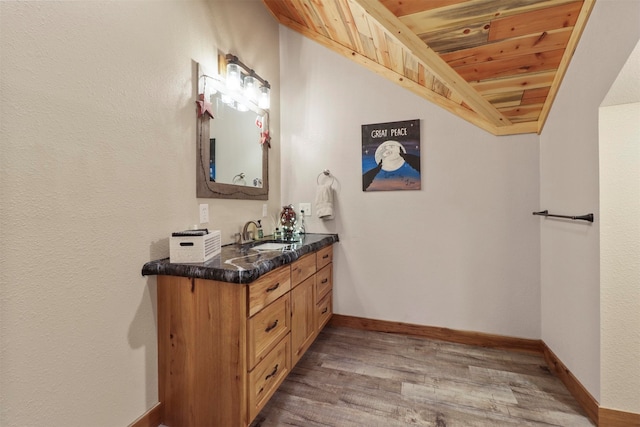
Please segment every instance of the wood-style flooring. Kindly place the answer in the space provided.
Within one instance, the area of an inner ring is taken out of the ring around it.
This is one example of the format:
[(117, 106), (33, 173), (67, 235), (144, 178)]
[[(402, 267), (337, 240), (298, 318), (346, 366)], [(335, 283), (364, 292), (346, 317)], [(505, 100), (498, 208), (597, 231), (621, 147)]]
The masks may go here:
[(299, 426), (365, 427), (424, 426), (446, 427), (467, 426), (552, 426), (576, 427), (593, 425), (561, 382), (547, 369), (542, 355), (485, 348), (399, 335), (327, 326), (254, 421), (252, 427)]

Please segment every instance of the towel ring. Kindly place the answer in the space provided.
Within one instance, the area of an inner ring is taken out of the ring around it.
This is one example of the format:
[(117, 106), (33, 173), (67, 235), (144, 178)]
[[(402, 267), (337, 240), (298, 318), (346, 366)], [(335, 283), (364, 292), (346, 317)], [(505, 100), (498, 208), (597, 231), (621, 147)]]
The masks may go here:
[(320, 182), (320, 177), (323, 175), (327, 177), (330, 177), (332, 181), (331, 184), (333, 184), (335, 180), (335, 178), (333, 177), (328, 169), (324, 169), (317, 177), (317, 183), (319, 186)]
[(241, 184), (242, 185), (246, 185), (245, 176), (245, 174), (241, 172), (241, 173), (234, 176), (232, 180), (232, 184), (237, 185)]

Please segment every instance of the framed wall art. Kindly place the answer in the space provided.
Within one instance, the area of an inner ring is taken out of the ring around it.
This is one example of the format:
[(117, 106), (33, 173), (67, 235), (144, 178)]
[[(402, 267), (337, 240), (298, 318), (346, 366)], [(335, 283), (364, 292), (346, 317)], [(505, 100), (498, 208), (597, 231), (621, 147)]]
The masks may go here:
[(363, 180), (362, 185), (363, 191), (421, 190), (420, 153), (420, 119), (404, 121), (362, 125), (362, 172)]

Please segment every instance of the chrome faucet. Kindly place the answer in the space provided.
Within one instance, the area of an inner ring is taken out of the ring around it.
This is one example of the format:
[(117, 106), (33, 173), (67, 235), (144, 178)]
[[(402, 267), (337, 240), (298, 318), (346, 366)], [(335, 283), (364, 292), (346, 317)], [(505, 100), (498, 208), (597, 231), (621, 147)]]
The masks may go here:
[(243, 228), (242, 234), (241, 237), (243, 242), (245, 242), (251, 240), (249, 234), (248, 227), (252, 224), (255, 226), (256, 230), (260, 227), (258, 223), (252, 220), (246, 222)]

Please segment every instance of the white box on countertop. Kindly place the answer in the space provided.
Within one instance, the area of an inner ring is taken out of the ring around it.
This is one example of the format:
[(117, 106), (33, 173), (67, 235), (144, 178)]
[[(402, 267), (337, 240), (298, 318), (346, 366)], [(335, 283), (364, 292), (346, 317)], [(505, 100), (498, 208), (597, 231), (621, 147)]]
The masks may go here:
[(215, 230), (211, 231), (204, 229), (197, 230), (187, 230), (180, 232), (173, 232), (170, 241), (170, 263), (202, 263), (209, 260), (221, 252), (221, 230)]

